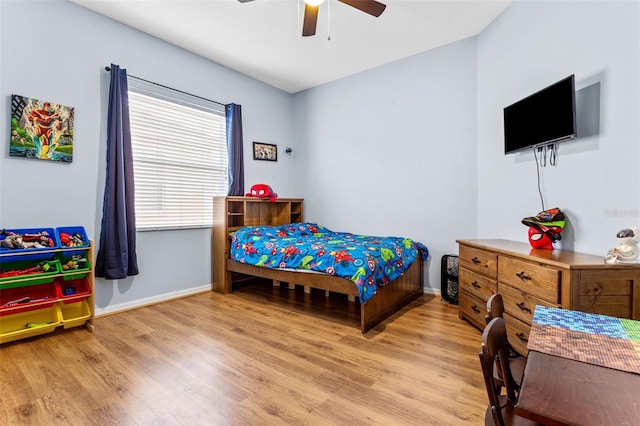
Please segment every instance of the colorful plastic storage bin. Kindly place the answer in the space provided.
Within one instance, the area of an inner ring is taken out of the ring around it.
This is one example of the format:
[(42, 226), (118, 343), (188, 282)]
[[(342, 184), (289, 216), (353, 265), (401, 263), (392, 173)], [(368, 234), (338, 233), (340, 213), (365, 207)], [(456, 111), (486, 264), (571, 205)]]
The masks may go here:
[(81, 326), (86, 323), (86, 321), (90, 318), (91, 314), (90, 308), (87, 301), (76, 302), (71, 301), (69, 302), (65, 301), (61, 306), (61, 319), (64, 329)]
[(7, 289), (0, 292), (0, 316), (14, 314), (52, 306), (59, 299), (58, 290), (54, 281), (50, 283), (42, 284), (23, 287), (19, 287)]
[(78, 279), (68, 280), (64, 280), (56, 279), (56, 289), (57, 297), (65, 301), (83, 299), (91, 295), (91, 291), (89, 283), (86, 276)]
[(60, 262), (56, 257), (54, 253), (34, 253), (26, 255), (6, 256), (0, 258), (0, 290), (17, 287), (30, 285), (34, 285), (53, 282), (54, 277), (52, 276), (61, 273)]
[(82, 250), (78, 251), (74, 250), (75, 251), (65, 251), (58, 254), (58, 256), (60, 263), (60, 270), (63, 275), (63, 280), (75, 280), (84, 277), (91, 269), (90, 261), (87, 255), (87, 250)]
[(46, 247), (38, 248), (30, 247), (32, 248), (7, 248), (0, 243), (0, 252), (5, 253), (21, 253), (33, 251), (47, 250), (58, 249), (59, 244), (55, 230), (52, 228), (28, 228), (24, 229), (5, 229), (3, 233), (0, 236), (0, 242), (11, 236), (6, 234), (12, 233), (24, 235), (29, 234), (36, 234), (46, 232), (47, 236), (50, 240), (51, 245)]
[(51, 332), (61, 323), (61, 314), (58, 306), (56, 305), (48, 308), (19, 313), (5, 316), (0, 320), (0, 344), (35, 336)]
[[(51, 228), (10, 229), (4, 232), (0, 231), (0, 240), (5, 241), (14, 233), (22, 235), (45, 231), (52, 242), (49, 247), (37, 248), (16, 248), (0, 247), (0, 344), (53, 332), (58, 328), (71, 328), (87, 325), (91, 322), (93, 306), (92, 287), (93, 277), (91, 271), (92, 252), (91, 243), (83, 227), (75, 226)], [(61, 245), (59, 237), (63, 235), (66, 244)], [(63, 271), (62, 262), (67, 266)]]
[(64, 227), (57, 227), (55, 231), (57, 240), (61, 248), (85, 248), (89, 247), (90, 243), (89, 239), (85, 231), (84, 227), (80, 226), (68, 226)]

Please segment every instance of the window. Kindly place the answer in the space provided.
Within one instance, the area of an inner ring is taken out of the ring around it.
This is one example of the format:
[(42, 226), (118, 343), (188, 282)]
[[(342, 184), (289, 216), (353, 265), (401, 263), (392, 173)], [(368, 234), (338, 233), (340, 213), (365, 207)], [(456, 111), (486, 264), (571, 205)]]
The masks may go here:
[(213, 197), (226, 195), (228, 187), (228, 168), (224, 106), (196, 97), (131, 78), (129, 82), (129, 99), (131, 134), (134, 166), (136, 223), (137, 230), (151, 230), (208, 227), (212, 226), (213, 206)]

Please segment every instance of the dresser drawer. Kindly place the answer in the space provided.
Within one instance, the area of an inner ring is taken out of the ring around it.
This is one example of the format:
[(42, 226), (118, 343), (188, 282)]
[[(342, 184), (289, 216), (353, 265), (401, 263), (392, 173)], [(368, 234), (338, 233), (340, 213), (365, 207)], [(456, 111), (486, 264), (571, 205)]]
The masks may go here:
[(503, 298), (505, 312), (519, 319), (525, 323), (531, 325), (533, 316), (536, 304), (550, 307), (558, 307), (558, 304), (554, 304), (527, 293), (526, 292), (502, 283), (499, 283), (499, 292)]
[[(581, 272), (580, 281), (577, 286), (578, 292), (574, 292), (573, 309), (585, 312), (614, 316), (620, 318), (633, 318), (633, 308), (634, 296), (638, 306), (636, 310), (636, 319), (640, 319), (640, 311), (639, 294), (634, 295), (634, 286), (633, 271), (588, 270)], [(640, 286), (635, 292), (640, 291)]]
[(469, 293), (485, 301), (493, 294), (497, 293), (497, 284), (495, 279), (491, 279), (479, 274), (468, 270), (464, 268), (459, 268), (459, 284), (460, 288), (465, 290)]
[(459, 262), (460, 266), (472, 271), (477, 272), (494, 279), (497, 277), (497, 254), (461, 245), (459, 248)]
[(498, 261), (499, 281), (513, 286), (517, 288), (526, 288), (527, 293), (538, 297), (553, 303), (557, 303), (559, 299), (561, 271), (551, 267), (504, 256), (500, 256)]
[(478, 328), (483, 329), (486, 324), (485, 315), (486, 317), (486, 302), (485, 302), (461, 289), (459, 293), (459, 309), (460, 317), (466, 319)]
[(514, 317), (508, 314), (504, 314), (504, 316), (507, 332), (509, 342), (513, 349), (521, 355), (527, 356), (528, 352), (527, 345), (530, 332), (530, 325), (526, 324)]

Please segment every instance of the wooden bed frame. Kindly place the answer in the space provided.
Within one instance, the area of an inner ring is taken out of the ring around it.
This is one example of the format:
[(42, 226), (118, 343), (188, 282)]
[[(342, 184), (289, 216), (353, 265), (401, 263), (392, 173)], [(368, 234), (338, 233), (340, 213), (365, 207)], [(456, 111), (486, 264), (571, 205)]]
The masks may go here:
[[(289, 283), (290, 287), (295, 284), (304, 285), (306, 290), (314, 288), (348, 295), (351, 301), (360, 295), (356, 284), (350, 280), (330, 275), (265, 268), (241, 263), (229, 259), (229, 235), (242, 226), (275, 225), (303, 222), (303, 199), (277, 199), (275, 203), (266, 200), (248, 197), (215, 197), (214, 202), (213, 275), (212, 290), (227, 293), (233, 290), (234, 275), (240, 274), (274, 280), (274, 284)], [(391, 283), (378, 289), (374, 297), (361, 305), (360, 326), (362, 334), (370, 329), (396, 312), (423, 294), (423, 284), (424, 280), (423, 263), (419, 255), (409, 269), (400, 277)]]

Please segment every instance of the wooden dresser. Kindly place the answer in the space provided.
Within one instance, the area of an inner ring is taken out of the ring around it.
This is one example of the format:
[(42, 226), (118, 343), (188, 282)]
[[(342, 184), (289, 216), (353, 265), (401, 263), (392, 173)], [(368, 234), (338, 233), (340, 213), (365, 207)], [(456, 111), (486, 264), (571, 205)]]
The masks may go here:
[(457, 240), (459, 247), (459, 316), (482, 330), (485, 325), (486, 303), (491, 294), (498, 292), (502, 294), (505, 308), (505, 319), (511, 345), (520, 353), (527, 354), (526, 347), (534, 309), (538, 305), (563, 308), (624, 318), (640, 319), (640, 264), (604, 264), (604, 257), (561, 250), (532, 249), (529, 244), (505, 240)]

